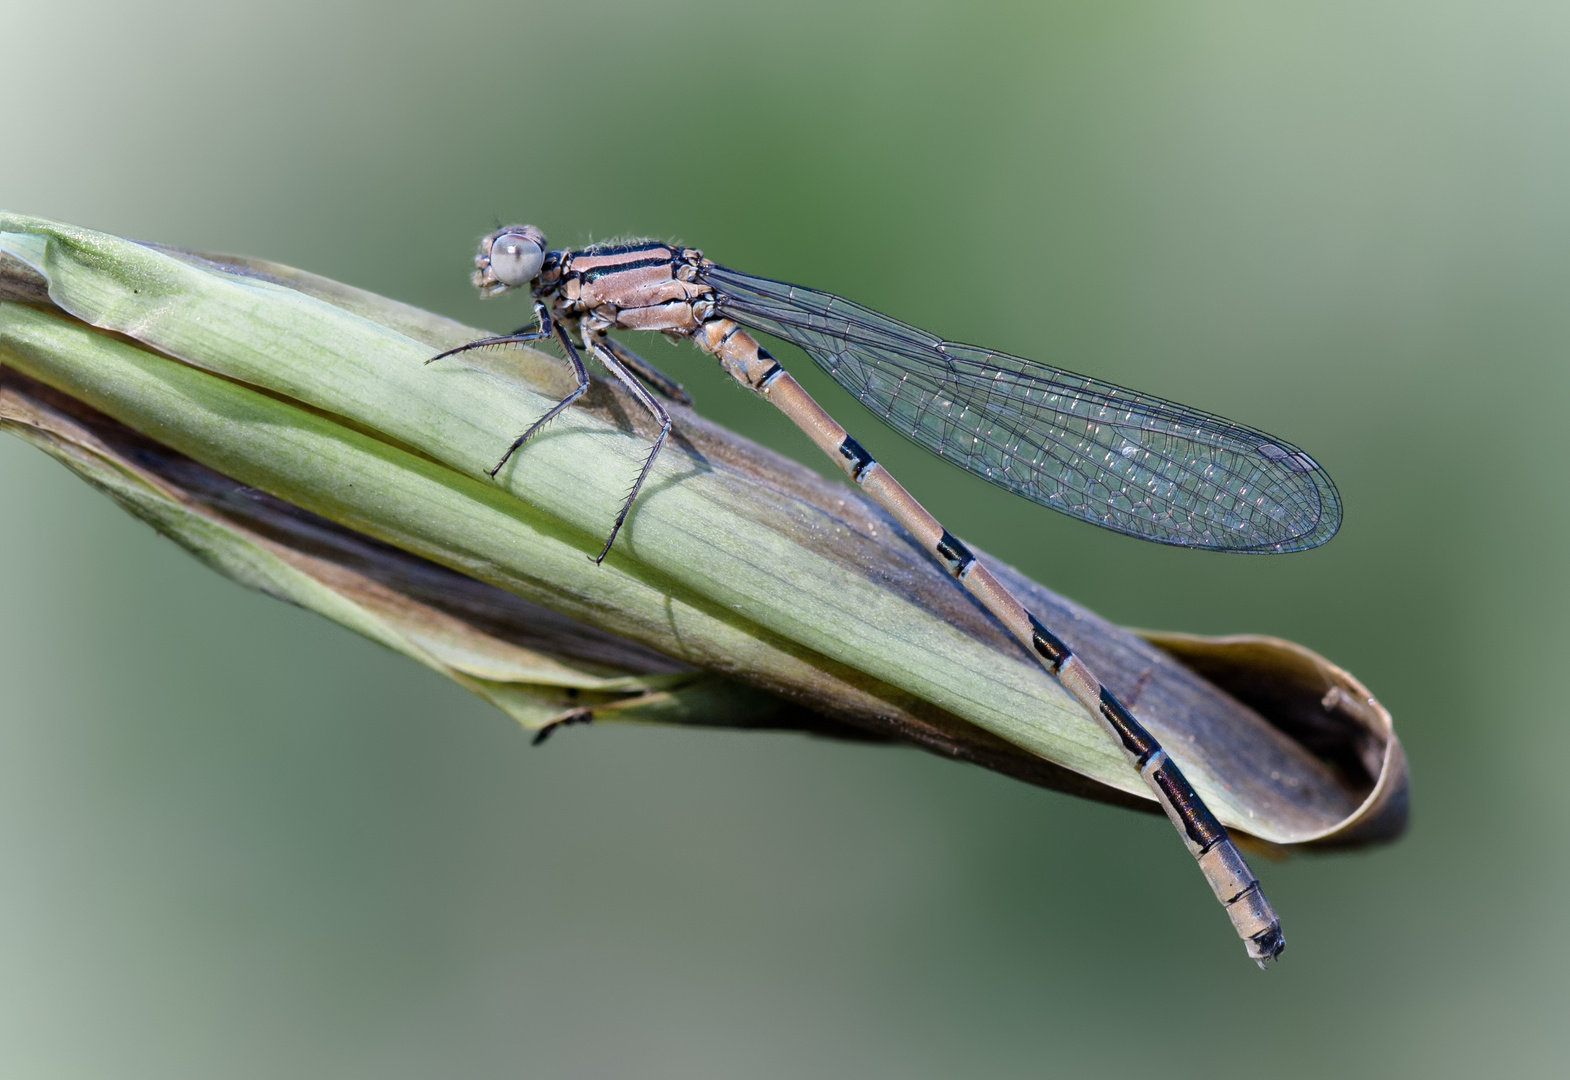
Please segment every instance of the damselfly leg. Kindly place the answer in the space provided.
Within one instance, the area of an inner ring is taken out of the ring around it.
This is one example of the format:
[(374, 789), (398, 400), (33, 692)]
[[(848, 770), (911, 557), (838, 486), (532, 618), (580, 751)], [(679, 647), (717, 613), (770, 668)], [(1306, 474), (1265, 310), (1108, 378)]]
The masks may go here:
[(588, 389), (589, 383), (587, 371), (563, 324), (558, 320), (551, 327), (572, 369), (576, 380), (575, 388), (553, 406), (512, 442), (495, 466), (487, 471), (493, 479), (517, 450), (548, 423), (577, 400)]
[(476, 340), (439, 353), (427, 359), (424, 363), (428, 365), (442, 359), (476, 349), (494, 346), (535, 342), (553, 336), (553, 326), (548, 309), (543, 303), (536, 302), (534, 306), (536, 322), (532, 328), (527, 325), (508, 334)]
[[(686, 405), (692, 402), (682, 387), (636, 353), (607, 336), (602, 319), (574, 320), (585, 348), (600, 361), (607, 371), (623, 383), (660, 426), (630, 491), (615, 518), (604, 545), (594, 560), (597, 564), (606, 558), (668, 435), (671, 425), (669, 415), (639, 379), (647, 380), (657, 393)], [(588, 373), (562, 319), (553, 320), (545, 304), (535, 301), (536, 323), (508, 334), (475, 340), (427, 359), (426, 364), (471, 350), (502, 345), (531, 343), (554, 336), (575, 375), (575, 387), (514, 440), (488, 474), (494, 478), (518, 449), (589, 389)]]
[(471, 350), (495, 346), (530, 343), (554, 336), (561, 346), (575, 377), (575, 388), (558, 402), (512, 442), (495, 466), (486, 471), (493, 478), (519, 448), (545, 425), (573, 403), (588, 389), (589, 381), (586, 369), (562, 323), (551, 318), (547, 306), (537, 301), (534, 306), (537, 321), (533, 329), (522, 327), (510, 334), (481, 339), (445, 351), (425, 360), (426, 365)]
[(600, 552), (593, 560), (597, 563), (603, 562), (663, 447), (671, 427), (671, 421), (667, 412), (626, 366), (618, 353), (632, 355), (629, 350), (612, 347), (612, 340), (601, 330), (593, 330), (585, 319), (583, 334), (584, 343), (611, 374), (621, 381), (644, 408), (648, 410), (660, 426), (636, 479), (613, 523), (609, 534)]
[(658, 394), (679, 404), (690, 406), (694, 401), (680, 384), (671, 379), (649, 362), (610, 336), (606, 335), (600, 340), (622, 363)]

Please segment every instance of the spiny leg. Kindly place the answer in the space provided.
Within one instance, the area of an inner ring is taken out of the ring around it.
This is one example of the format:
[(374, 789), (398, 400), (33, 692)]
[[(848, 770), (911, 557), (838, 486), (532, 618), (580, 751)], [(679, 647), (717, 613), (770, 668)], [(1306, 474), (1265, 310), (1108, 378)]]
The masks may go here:
[(481, 339), (436, 354), (425, 361), (427, 365), (444, 358), (474, 349), (498, 345), (537, 341), (553, 335), (553, 323), (544, 304), (537, 301), (534, 306), (536, 321), (534, 328), (521, 327), (509, 334)]
[(614, 353), (621, 362), (657, 393), (682, 405), (692, 405), (693, 401), (684, 388), (651, 364), (613, 338), (606, 336), (601, 339), (602, 343)]
[(552, 329), (573, 369), (577, 384), (571, 392), (550, 409), (515, 440), (488, 474), (494, 478), (516, 450), (548, 423), (578, 399), (589, 387), (588, 374), (576, 349), (561, 323), (553, 322)]
[(536, 301), (534, 307), (537, 322), (533, 330), (522, 327), (510, 334), (477, 340), (438, 354), (425, 361), (427, 365), (435, 361), (473, 349), (497, 345), (533, 342), (549, 336), (556, 336), (573, 370), (577, 382), (574, 390), (550, 409), (513, 442), (494, 467), (487, 471), (493, 479), (516, 450), (548, 422), (577, 400), (586, 390), (589, 384), (587, 372), (570, 338), (561, 324), (551, 319), (545, 303)]
[(602, 550), (594, 559), (597, 564), (603, 562), (652, 468), (670, 430), (671, 422), (667, 412), (606, 344), (607, 340), (602, 331), (593, 331), (584, 326), (583, 335), (584, 343), (594, 354), (612, 375), (619, 379), (660, 424), (660, 430), (653, 443), (640, 471), (613, 524)]

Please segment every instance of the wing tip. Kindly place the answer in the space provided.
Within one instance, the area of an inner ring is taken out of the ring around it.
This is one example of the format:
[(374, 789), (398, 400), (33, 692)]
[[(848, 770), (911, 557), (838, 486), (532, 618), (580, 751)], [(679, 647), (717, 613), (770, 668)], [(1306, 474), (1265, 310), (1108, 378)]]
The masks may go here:
[(1337, 488), (1326, 471), (1306, 454), (1293, 448), (1290, 458), (1309, 462), (1311, 467), (1295, 469), (1299, 474), (1312, 480), (1319, 504), (1319, 511), (1308, 528), (1276, 542), (1237, 547), (1217, 546), (1209, 549), (1236, 553), (1285, 554), (1311, 550), (1327, 543), (1338, 533), (1343, 522), (1343, 505)]

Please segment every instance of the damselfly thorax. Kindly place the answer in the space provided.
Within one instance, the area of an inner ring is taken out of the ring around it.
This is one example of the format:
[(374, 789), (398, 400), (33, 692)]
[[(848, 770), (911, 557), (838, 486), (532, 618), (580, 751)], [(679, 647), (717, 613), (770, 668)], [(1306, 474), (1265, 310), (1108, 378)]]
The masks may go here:
[[(552, 298), (559, 313), (572, 316), (593, 315), (618, 328), (690, 335), (714, 305), (713, 288), (697, 283), (702, 254), (692, 249), (677, 249), (666, 245), (646, 243), (575, 252), (559, 252), (543, 266), (537, 295)], [(694, 309), (699, 303), (705, 304), (703, 312)]]
[(714, 286), (700, 280), (702, 271), (713, 266), (695, 249), (650, 242), (605, 245), (580, 251), (551, 252), (543, 265), (535, 295), (550, 302), (558, 319), (575, 320), (592, 335), (615, 329), (655, 331), (675, 337), (692, 339), (699, 347), (717, 356), (726, 371), (755, 389), (772, 364), (772, 357), (733, 320), (717, 314), (718, 298)]
[(1289, 552), (1319, 545), (1336, 533), (1341, 505), (1335, 487), (1314, 459), (1284, 440), (1199, 410), (1031, 360), (948, 341), (835, 295), (736, 271), (707, 260), (695, 249), (653, 241), (632, 241), (550, 252), (539, 229), (518, 224), (482, 238), (473, 281), (485, 296), (527, 286), (533, 297), (536, 324), (444, 352), (433, 360), (475, 348), (555, 339), (578, 380), (574, 389), (517, 437), (491, 472), (493, 476), (520, 447), (589, 386), (580, 345), (620, 381), (660, 424), (647, 456), (597, 558), (606, 558), (670, 431), (670, 417), (654, 395), (688, 403), (683, 389), (613, 338), (609, 330), (644, 330), (690, 341), (716, 357), (730, 375), (774, 404), (944, 566), (1102, 725), (1141, 774), (1176, 827), (1254, 958), (1262, 966), (1285, 947), (1278, 920), (1229, 835), (1145, 726), (1094, 675), (1085, 664), (820, 406), (748, 331), (759, 330), (797, 345), (864, 405), (906, 437), (992, 483), (1047, 506), (1113, 530), (1160, 543), (1236, 552)]

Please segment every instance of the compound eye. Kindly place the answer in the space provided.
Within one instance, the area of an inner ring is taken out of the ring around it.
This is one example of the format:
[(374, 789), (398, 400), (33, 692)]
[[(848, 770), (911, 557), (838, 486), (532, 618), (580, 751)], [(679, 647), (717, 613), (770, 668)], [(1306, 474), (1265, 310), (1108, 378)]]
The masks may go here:
[(525, 285), (537, 277), (541, 270), (545, 256), (542, 248), (530, 238), (514, 233), (504, 233), (493, 240), (490, 255), (490, 266), (497, 280), (509, 287), (516, 287)]

